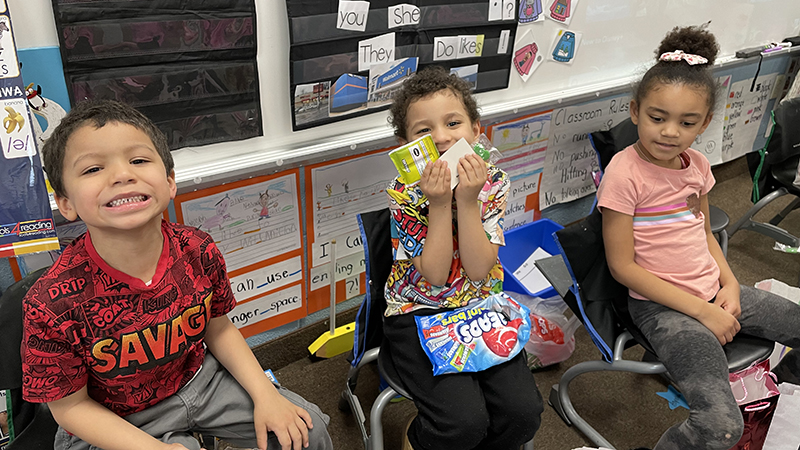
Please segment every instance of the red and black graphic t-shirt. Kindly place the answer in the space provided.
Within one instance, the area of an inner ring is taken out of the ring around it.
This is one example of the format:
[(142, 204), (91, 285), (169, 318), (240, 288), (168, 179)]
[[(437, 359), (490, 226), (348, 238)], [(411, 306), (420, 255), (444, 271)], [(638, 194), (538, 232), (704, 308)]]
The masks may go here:
[(148, 285), (107, 265), (93, 248), (89, 234), (85, 234), (69, 245), (51, 269), (36, 282), (24, 299), (24, 327), (22, 347), (23, 375), (23, 398), (31, 402), (49, 402), (63, 398), (87, 386), (89, 396), (119, 415), (124, 416), (147, 408), (175, 393), (192, 378), (204, 360), (203, 338), (209, 318), (222, 316), (234, 308), (235, 303), (222, 256), (209, 235), (195, 228), (164, 221), (162, 225), (164, 245), (153, 280)]

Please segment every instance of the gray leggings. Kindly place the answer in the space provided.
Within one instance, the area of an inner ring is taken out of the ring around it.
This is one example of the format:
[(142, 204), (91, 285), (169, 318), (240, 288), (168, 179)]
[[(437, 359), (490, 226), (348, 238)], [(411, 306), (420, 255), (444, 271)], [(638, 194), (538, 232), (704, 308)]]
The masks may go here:
[[(685, 397), (691, 409), (689, 419), (666, 430), (654, 450), (728, 449), (737, 443), (743, 432), (743, 419), (729, 385), (727, 361), (723, 350), (714, 334), (698, 321), (684, 314), (654, 302), (628, 298), (628, 305), (633, 321), (641, 330)], [(780, 296), (751, 287), (741, 286), (740, 300), (742, 312), (740, 317), (741, 333), (773, 340), (794, 348), (773, 371), (780, 380), (800, 385), (800, 306)]]

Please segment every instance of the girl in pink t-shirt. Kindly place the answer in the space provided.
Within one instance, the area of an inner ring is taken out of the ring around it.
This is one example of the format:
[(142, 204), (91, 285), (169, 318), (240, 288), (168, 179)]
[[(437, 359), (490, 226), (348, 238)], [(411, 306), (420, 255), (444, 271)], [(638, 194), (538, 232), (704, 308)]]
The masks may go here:
[(607, 259), (613, 276), (630, 290), (628, 305), (631, 316), (685, 396), (692, 411), (687, 420), (668, 429), (662, 436), (654, 449), (728, 449), (738, 442), (743, 432), (743, 419), (729, 385), (727, 360), (722, 347), (739, 332), (774, 340), (794, 348), (774, 370), (780, 381), (800, 382), (800, 306), (771, 293), (739, 285), (710, 229), (707, 194), (714, 184), (709, 163), (702, 154), (688, 147), (710, 124), (717, 91), (711, 68), (718, 51), (715, 37), (702, 27), (674, 28), (663, 40), (656, 52), (657, 62), (643, 77), (630, 104), (631, 118), (638, 128), (639, 141), (613, 157), (598, 190), (598, 205), (603, 214), (603, 233)]

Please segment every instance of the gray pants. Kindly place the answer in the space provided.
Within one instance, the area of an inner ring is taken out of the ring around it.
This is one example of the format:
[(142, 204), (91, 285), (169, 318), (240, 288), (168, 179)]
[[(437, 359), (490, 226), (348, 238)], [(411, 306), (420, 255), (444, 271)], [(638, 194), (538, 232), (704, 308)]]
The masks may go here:
[[(727, 361), (722, 346), (710, 330), (693, 318), (655, 302), (637, 300), (629, 297), (628, 304), (633, 321), (641, 330), (685, 397), (691, 409), (689, 419), (666, 430), (654, 450), (729, 449), (738, 442), (743, 432), (743, 418), (729, 386)], [(773, 340), (794, 348), (773, 371), (780, 380), (798, 384), (800, 380), (800, 306), (780, 296), (751, 287), (741, 286), (740, 300), (742, 312), (740, 317), (741, 333)]]
[[(257, 447), (253, 417), (253, 402), (248, 394), (233, 377), (211, 354), (207, 351), (203, 365), (194, 378), (177, 393), (142, 411), (126, 416), (125, 420), (165, 443), (179, 443), (191, 450), (200, 450), (200, 445), (192, 436), (193, 431), (218, 437), (236, 446), (253, 448)], [(307, 410), (313, 420), (313, 429), (309, 430), (309, 449), (332, 450), (333, 446), (326, 427), (330, 419), (315, 405), (306, 401), (298, 395), (282, 387), (278, 387), (278, 392), (291, 402)], [(54, 450), (101, 450), (66, 432), (63, 428), (59, 427), (54, 446)], [(269, 432), (268, 449), (281, 449), (275, 433)]]

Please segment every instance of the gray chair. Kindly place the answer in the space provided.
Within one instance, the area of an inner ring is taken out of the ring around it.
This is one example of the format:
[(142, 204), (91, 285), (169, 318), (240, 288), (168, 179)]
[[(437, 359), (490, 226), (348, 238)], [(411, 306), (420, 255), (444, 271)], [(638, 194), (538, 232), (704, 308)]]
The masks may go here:
[[(339, 409), (345, 412), (352, 412), (360, 429), (365, 450), (383, 450), (384, 445), (382, 419), (383, 411), (392, 399), (398, 395), (411, 399), (397, 373), (389, 353), (391, 348), (385, 342), (382, 329), (383, 324), (382, 319), (385, 308), (384, 287), (393, 263), (393, 254), (391, 244), (391, 231), (390, 214), (388, 209), (359, 214), (358, 217), (365, 257), (367, 292), (356, 316), (355, 324), (353, 352), (348, 356), (351, 363), (344, 390), (339, 401)], [(371, 435), (367, 432), (365, 415), (359, 399), (355, 393), (359, 372), (365, 365), (377, 362), (378, 372), (388, 385), (376, 398), (369, 414), (369, 420)], [(533, 440), (524, 445), (524, 450), (533, 450)]]
[[(627, 300), (628, 290), (611, 276), (605, 257), (602, 233), (602, 216), (596, 208), (587, 218), (553, 234), (563, 254), (535, 262), (537, 266), (582, 322), (603, 356), (602, 360), (584, 361), (569, 368), (552, 388), (549, 397), (549, 403), (568, 425), (573, 425), (597, 446), (614, 449), (613, 445), (580, 416), (571, 403), (568, 385), (578, 376), (592, 372), (609, 371), (631, 372), (641, 374), (662, 374), (668, 376), (666, 369), (658, 360), (650, 345), (635, 325), (627, 311)], [(723, 348), (728, 358), (729, 371), (733, 372), (745, 368), (754, 362), (769, 358), (775, 344), (767, 340), (739, 334)], [(623, 350), (637, 344), (645, 348), (645, 361), (624, 360)]]
[[(731, 237), (740, 230), (750, 230), (767, 236), (786, 245), (794, 247), (800, 246), (800, 239), (778, 226), (790, 212), (800, 207), (800, 189), (793, 184), (800, 160), (800, 97), (781, 102), (772, 113), (772, 131), (764, 147), (758, 152), (747, 154), (748, 163), (753, 180), (752, 200), (754, 204), (746, 213), (727, 229), (727, 233)], [(786, 207), (767, 222), (754, 221), (754, 216), (770, 203), (786, 195), (790, 195), (794, 197)]]

